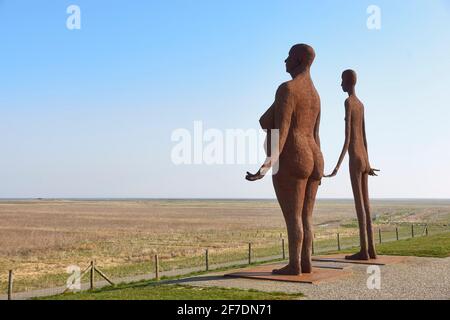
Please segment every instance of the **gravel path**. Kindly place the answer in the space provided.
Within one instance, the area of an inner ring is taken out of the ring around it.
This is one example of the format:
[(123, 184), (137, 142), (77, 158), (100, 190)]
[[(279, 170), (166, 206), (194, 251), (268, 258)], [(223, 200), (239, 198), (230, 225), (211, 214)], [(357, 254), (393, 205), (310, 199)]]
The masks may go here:
[(222, 278), (222, 274), (183, 280), (183, 283), (196, 286), (216, 286), (232, 288), (253, 289), (264, 291), (271, 291), (293, 293), (301, 292), (309, 299), (315, 300), (320, 299), (354, 300), (371, 299), (431, 299), (450, 300), (450, 259), (424, 258), (411, 257), (406, 263), (381, 266), (381, 290), (371, 290), (367, 288), (367, 280), (370, 275), (367, 272), (367, 266), (351, 264), (334, 264), (332, 265), (349, 266), (352, 271), (352, 275), (345, 278), (315, 285), (246, 279)]

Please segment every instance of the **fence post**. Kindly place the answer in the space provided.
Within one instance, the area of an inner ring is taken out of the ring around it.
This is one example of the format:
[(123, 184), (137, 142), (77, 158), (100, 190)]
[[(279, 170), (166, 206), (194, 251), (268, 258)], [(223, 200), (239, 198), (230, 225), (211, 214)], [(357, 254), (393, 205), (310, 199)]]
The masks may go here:
[(155, 255), (155, 278), (158, 282), (159, 280), (159, 259), (158, 255)]
[(206, 271), (209, 271), (209, 251), (207, 248), (205, 252), (205, 257)]
[(412, 223), (411, 228), (411, 233), (413, 239), (415, 237), (414, 230), (414, 226)]
[(90, 290), (94, 290), (95, 274), (95, 262), (93, 261), (91, 261), (90, 266)]
[(426, 225), (425, 233), (427, 237), (429, 234), (428, 229), (428, 225)]
[(399, 231), (397, 226), (396, 228), (396, 236), (397, 242), (399, 239)]
[(96, 267), (93, 269), (102, 277), (111, 285), (114, 286), (115, 284), (100, 270)]
[(379, 229), (379, 242), (381, 245), (382, 241), (382, 232), (380, 227)]
[(13, 270), (9, 270), (8, 283), (8, 300), (12, 300), (13, 290), (13, 283), (14, 277)]
[(340, 235), (341, 234), (337, 233), (337, 239), (338, 251), (341, 251), (340, 239)]
[(250, 264), (252, 263), (251, 258), (252, 249), (252, 245), (250, 242), (248, 245), (248, 263)]
[(282, 255), (284, 261), (286, 259), (285, 250), (285, 240), (283, 237), (282, 242)]

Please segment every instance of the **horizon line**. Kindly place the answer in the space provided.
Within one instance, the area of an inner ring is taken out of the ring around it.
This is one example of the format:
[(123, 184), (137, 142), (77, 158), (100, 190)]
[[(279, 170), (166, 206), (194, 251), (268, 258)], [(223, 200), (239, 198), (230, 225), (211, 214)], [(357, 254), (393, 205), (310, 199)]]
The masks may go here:
[[(81, 201), (83, 200), (87, 201), (104, 200), (123, 200), (123, 201), (140, 200), (165, 201), (163, 200), (183, 201), (192, 200), (223, 201), (237, 200), (244, 201), (248, 200), (261, 201), (276, 201), (276, 198), (222, 198), (208, 197), (204, 198), (198, 197), (188, 197), (184, 198), (172, 197), (6, 197), (4, 198), (0, 197), (0, 201), (10, 201), (19, 200), (23, 201), (30, 200), (38, 200), (42, 201), (49, 200), (77, 200)], [(450, 201), (450, 198), (431, 198), (409, 197), (380, 197), (378, 198), (371, 198), (371, 200), (390, 200), (394, 201), (403, 200), (425, 200), (429, 201), (438, 200)], [(344, 197), (339, 197), (335, 198), (331, 197), (321, 197), (316, 200), (355, 200), (351, 197), (346, 198)]]

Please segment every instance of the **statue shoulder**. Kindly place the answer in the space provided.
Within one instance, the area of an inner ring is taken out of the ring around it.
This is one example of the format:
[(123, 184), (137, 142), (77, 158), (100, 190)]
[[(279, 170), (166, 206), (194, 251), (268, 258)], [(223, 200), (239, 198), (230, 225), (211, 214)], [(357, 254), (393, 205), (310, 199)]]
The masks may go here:
[(291, 81), (287, 81), (283, 83), (278, 87), (278, 91), (292, 91), (294, 88), (294, 84), (293, 80), (289, 80)]
[(364, 111), (364, 104), (356, 97), (350, 97), (345, 100), (345, 107), (352, 110), (359, 110)]
[(354, 97), (348, 97), (345, 101), (345, 105), (346, 109), (350, 109), (354, 107), (357, 102)]
[(292, 95), (294, 92), (294, 85), (292, 81), (293, 80), (282, 83), (279, 87), (278, 87), (276, 96), (279, 97), (284, 97)]

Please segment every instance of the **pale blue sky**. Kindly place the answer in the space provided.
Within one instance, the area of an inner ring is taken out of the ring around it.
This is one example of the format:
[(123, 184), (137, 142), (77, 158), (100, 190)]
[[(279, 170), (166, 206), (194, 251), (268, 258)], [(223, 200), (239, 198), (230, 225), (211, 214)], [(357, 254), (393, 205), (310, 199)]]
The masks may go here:
[[(193, 121), (202, 120), (207, 128), (258, 128), (258, 118), (272, 102), (277, 85), (288, 79), (283, 62), (291, 45), (303, 42), (316, 48), (317, 58), (311, 73), (322, 98), (322, 123), (321, 136), (327, 172), (333, 169), (344, 140), (344, 95), (340, 90), (340, 74), (344, 69), (353, 68), (359, 73), (358, 94), (365, 104), (371, 163), (382, 170), (380, 177), (371, 179), (372, 197), (450, 198), (449, 146), (450, 92), (450, 0), (346, 1), (212, 1), (208, 0), (160, 1), (108, 1), (104, 0), (40, 1), (0, 0), (0, 182), (0, 198), (21, 197), (129, 197), (266, 198), (274, 196), (270, 177), (259, 184), (244, 181), (245, 170), (255, 171), (258, 166), (173, 166), (170, 156), (172, 130), (179, 128), (193, 129)], [(351, 197), (351, 190), (346, 163), (336, 179), (324, 181), (319, 197)], [(69, 31), (66, 27), (66, 8), (71, 4), (80, 5), (82, 30)], [(382, 9), (382, 30), (368, 30), (366, 9), (373, 3)]]

